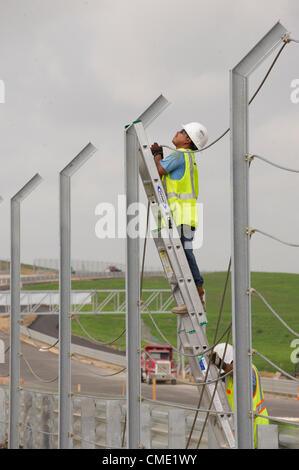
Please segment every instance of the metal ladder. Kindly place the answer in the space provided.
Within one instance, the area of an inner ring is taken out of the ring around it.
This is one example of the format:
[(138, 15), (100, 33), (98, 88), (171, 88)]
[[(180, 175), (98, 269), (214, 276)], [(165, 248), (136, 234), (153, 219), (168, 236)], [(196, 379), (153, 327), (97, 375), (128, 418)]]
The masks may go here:
[[(195, 381), (204, 381), (208, 366), (206, 358), (202, 352), (209, 349), (207, 338), (205, 333), (207, 318), (197, 291), (184, 250), (179, 237), (178, 231), (173, 221), (166, 195), (151, 152), (147, 136), (142, 121), (138, 120), (131, 125), (135, 132), (139, 150), (138, 154), (139, 162), (139, 173), (155, 220), (159, 223), (159, 216), (164, 222), (163, 227), (155, 233), (154, 240), (167, 278), (175, 299), (178, 305), (186, 304), (188, 313), (181, 315), (183, 328), (179, 333), (184, 352), (188, 357), (189, 364)], [(223, 381), (216, 381), (220, 374), (215, 364), (210, 364), (206, 381), (215, 381), (205, 385), (202, 400), (203, 408), (208, 409), (214, 394), (213, 402), (209, 416), (209, 423), (219, 448), (235, 448), (235, 439), (233, 429), (233, 420)], [(198, 385), (197, 390), (201, 393), (203, 385)]]

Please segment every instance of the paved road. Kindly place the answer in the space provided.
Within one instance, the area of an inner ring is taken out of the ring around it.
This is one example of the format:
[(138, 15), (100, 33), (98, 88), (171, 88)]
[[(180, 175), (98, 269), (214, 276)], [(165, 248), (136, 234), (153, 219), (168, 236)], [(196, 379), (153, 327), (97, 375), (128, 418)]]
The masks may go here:
[[(58, 392), (58, 355), (50, 352), (40, 352), (37, 348), (26, 343), (22, 342), (22, 347), (23, 359), (21, 363), (21, 376), (24, 380), (24, 387), (54, 391)], [(112, 376), (108, 375), (115, 373), (115, 370), (98, 367), (80, 362), (77, 360), (73, 359), (72, 364), (72, 388), (75, 393), (78, 389), (78, 384), (80, 384), (81, 394), (104, 396), (109, 397), (122, 395), (125, 376), (125, 372)], [(167, 402), (183, 404), (193, 407), (197, 407), (198, 403), (198, 394), (194, 386), (185, 385), (178, 384), (174, 386), (166, 383), (158, 383), (156, 391), (156, 399)], [(271, 416), (293, 418), (299, 418), (299, 402), (294, 398), (279, 398), (266, 396), (268, 412)], [(9, 372), (8, 364), (9, 358), (9, 351), (6, 352), (6, 364), (0, 364), (0, 376), (7, 376)], [(147, 398), (152, 398), (152, 385), (142, 384), (142, 395)], [(6, 334), (0, 331), (0, 337), (4, 340), (7, 348), (9, 339)], [(25, 361), (26, 359), (33, 370), (44, 382), (37, 379), (32, 373)]]
[[(58, 339), (58, 315), (51, 315), (47, 315), (37, 316), (36, 320), (30, 325), (30, 328), (39, 332)], [(120, 354), (125, 356), (125, 352), (114, 351), (114, 349), (101, 346), (89, 340), (79, 337), (75, 335), (72, 335), (72, 343), (75, 344), (99, 350), (106, 351), (112, 354)], [(41, 311), (42, 308), (44, 312), (49, 309), (45, 306), (46, 307), (40, 307), (37, 311)]]

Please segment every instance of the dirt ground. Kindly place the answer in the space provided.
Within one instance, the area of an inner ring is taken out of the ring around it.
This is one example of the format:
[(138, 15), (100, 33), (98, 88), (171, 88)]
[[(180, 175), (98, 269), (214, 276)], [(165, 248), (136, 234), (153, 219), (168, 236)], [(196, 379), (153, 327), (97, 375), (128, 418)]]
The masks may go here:
[[(10, 330), (10, 317), (8, 316), (1, 316), (0, 319), (0, 330), (4, 331), (5, 333), (9, 334)], [(36, 319), (36, 315), (32, 315), (27, 315), (23, 317), (22, 322), (21, 324), (28, 327), (29, 326), (30, 326), (32, 322)]]

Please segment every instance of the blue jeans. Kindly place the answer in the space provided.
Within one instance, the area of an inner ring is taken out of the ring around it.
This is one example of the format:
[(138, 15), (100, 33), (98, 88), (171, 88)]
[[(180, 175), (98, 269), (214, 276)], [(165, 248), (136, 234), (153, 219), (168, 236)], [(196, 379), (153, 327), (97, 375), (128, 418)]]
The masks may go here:
[(183, 246), (188, 262), (189, 266), (195, 282), (196, 286), (202, 286), (204, 282), (199, 270), (193, 251), (192, 247), (192, 243), (194, 236), (195, 228), (186, 225), (182, 226), (182, 225), (177, 227), (179, 232), (181, 242)]

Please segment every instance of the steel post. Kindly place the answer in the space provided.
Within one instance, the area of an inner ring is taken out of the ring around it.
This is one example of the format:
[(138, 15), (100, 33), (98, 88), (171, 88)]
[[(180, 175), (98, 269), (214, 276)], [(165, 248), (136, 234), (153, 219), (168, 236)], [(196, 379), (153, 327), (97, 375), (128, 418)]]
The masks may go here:
[(19, 449), (19, 430), (20, 408), (20, 359), (21, 355), (20, 336), (20, 322), (21, 318), (20, 313), (20, 295), (21, 273), (20, 266), (21, 262), (20, 257), (20, 228), (21, 224), (20, 215), (20, 207), (21, 203), (40, 183), (42, 179), (40, 175), (36, 174), (33, 178), (26, 183), (23, 187), (15, 196), (11, 198), (11, 255), (10, 278), (10, 291), (11, 295), (10, 312), (10, 362), (9, 409), (9, 420), (8, 447), (11, 449)]
[(249, 152), (248, 137), (248, 77), (253, 71), (282, 41), (287, 32), (281, 24), (277, 23), (269, 32), (231, 72), (230, 79), (231, 119), (231, 181), (232, 193), (231, 198), (232, 208), (231, 212), (232, 216), (232, 307), (234, 358), (234, 404), (237, 447), (241, 449), (254, 447), (253, 435), (253, 425), (252, 410), (253, 406), (252, 393), (252, 356), (251, 323), (250, 274), (250, 255), (249, 248), (250, 236), (247, 230), (250, 226), (249, 221), (249, 163), (246, 156)]
[(58, 444), (60, 449), (68, 449), (72, 447), (72, 439), (71, 435), (72, 429), (71, 379), (71, 177), (97, 150), (90, 142), (60, 173), (60, 262), (59, 285), (60, 301), (59, 324), (59, 442)]
[(140, 410), (141, 400), (141, 362), (140, 339), (141, 334), (139, 308), (140, 293), (139, 236), (130, 232), (130, 226), (131, 222), (136, 216), (134, 212), (130, 211), (134, 203), (136, 211), (136, 204), (139, 200), (139, 171), (138, 158), (136, 146), (136, 136), (133, 128), (128, 128), (125, 134), (125, 175), (126, 197), (127, 234), (126, 243), (126, 309), (127, 313), (126, 318), (127, 370), (127, 448), (132, 449), (139, 449), (141, 441), (141, 414)]
[[(127, 226), (126, 249), (126, 305), (127, 309), (126, 322), (126, 348), (127, 370), (127, 448), (132, 449), (136, 449), (141, 447), (141, 342), (140, 313), (139, 303), (140, 299), (140, 276), (139, 233), (132, 233), (132, 221), (136, 219), (136, 205), (139, 201), (139, 159), (136, 133), (133, 125), (127, 125), (125, 132), (125, 179), (126, 201), (126, 220)], [(141, 121), (146, 128), (169, 104), (167, 99), (160, 95), (136, 120)]]

